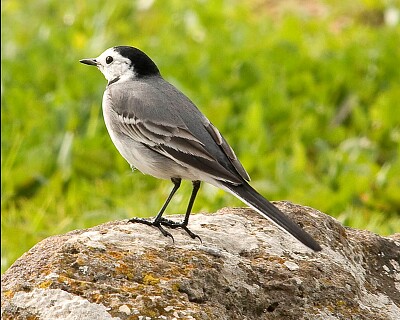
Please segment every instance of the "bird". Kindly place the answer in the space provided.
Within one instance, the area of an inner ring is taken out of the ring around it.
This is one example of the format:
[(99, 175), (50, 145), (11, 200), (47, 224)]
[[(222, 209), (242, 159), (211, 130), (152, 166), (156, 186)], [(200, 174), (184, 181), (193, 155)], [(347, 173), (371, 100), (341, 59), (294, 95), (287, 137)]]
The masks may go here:
[[(321, 247), (316, 240), (252, 187), (249, 183), (250, 177), (231, 147), (219, 131), (185, 94), (163, 78), (157, 65), (146, 53), (135, 47), (122, 45), (108, 48), (96, 58), (82, 59), (79, 62), (99, 69), (108, 82), (102, 98), (102, 108), (105, 124), (112, 141), (119, 152), (132, 168), (159, 179), (172, 180), (173, 187), (163, 206), (152, 221), (142, 218), (132, 218), (128, 222), (145, 224), (158, 228), (164, 236), (174, 238), (165, 228), (175, 229), (182, 228), (192, 239), (201, 238), (188, 228), (189, 218), (196, 197), (202, 182), (208, 183), (232, 194), (250, 207), (314, 251), (321, 251)], [(192, 190), (184, 218), (180, 223), (163, 217), (165, 210), (181, 184), (182, 179), (192, 181)]]

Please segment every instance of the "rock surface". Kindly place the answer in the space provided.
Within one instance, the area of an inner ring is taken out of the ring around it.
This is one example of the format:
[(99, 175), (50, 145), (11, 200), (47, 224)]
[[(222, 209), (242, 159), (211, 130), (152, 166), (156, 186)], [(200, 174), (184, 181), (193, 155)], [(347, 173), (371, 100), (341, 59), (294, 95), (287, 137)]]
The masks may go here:
[[(120, 221), (111, 222), (84, 230), (77, 230), (43, 240), (17, 260), (2, 276), (2, 319), (141, 319), (241, 319), (400, 319), (400, 233), (389, 237), (381, 237), (370, 232), (345, 228), (334, 219), (316, 210), (286, 202), (276, 202), (277, 206), (310, 233), (323, 246), (323, 251), (315, 253), (249, 209), (223, 209), (214, 214), (196, 214), (191, 216), (190, 229), (201, 237), (202, 243), (179, 230), (170, 230), (175, 239), (174, 243), (152, 227)], [(182, 216), (173, 216), (178, 221)]]

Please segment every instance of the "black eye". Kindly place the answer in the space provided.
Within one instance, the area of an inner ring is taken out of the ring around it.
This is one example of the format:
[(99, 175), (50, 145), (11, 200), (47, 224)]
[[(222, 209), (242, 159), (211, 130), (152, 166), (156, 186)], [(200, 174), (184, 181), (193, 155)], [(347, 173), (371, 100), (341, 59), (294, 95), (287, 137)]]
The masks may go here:
[(107, 56), (106, 59), (106, 63), (109, 64), (113, 61), (113, 57), (109, 56)]

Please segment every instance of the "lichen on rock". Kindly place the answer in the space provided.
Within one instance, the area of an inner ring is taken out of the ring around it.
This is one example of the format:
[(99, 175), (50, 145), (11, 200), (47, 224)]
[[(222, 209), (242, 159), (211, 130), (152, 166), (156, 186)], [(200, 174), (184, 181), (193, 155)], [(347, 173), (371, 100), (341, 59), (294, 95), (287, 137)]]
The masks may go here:
[[(86, 230), (77, 230), (43, 240), (17, 260), (2, 276), (2, 319), (198, 319), (400, 319), (400, 236), (382, 237), (367, 231), (346, 228), (334, 219), (314, 209), (285, 202), (276, 202), (279, 208), (309, 232), (323, 247), (322, 252), (313, 252), (248, 208), (223, 209), (213, 214), (195, 214), (191, 216), (190, 228), (203, 239), (191, 239), (184, 231), (172, 230), (175, 242), (161, 235), (158, 230), (147, 226), (120, 221), (109, 222)], [(172, 220), (180, 220), (182, 216), (172, 216)], [(51, 313), (51, 302), (55, 311), (64, 313)], [(93, 318), (91, 312), (97, 312), (97, 317)]]

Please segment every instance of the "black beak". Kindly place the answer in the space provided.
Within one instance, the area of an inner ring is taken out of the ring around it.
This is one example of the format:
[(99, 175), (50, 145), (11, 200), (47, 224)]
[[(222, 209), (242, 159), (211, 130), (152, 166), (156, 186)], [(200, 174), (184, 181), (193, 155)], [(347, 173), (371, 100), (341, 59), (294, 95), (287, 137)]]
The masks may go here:
[(82, 64), (97, 66), (97, 62), (96, 59), (92, 58), (90, 59), (82, 59), (78, 61), (82, 63), (84, 63)]

